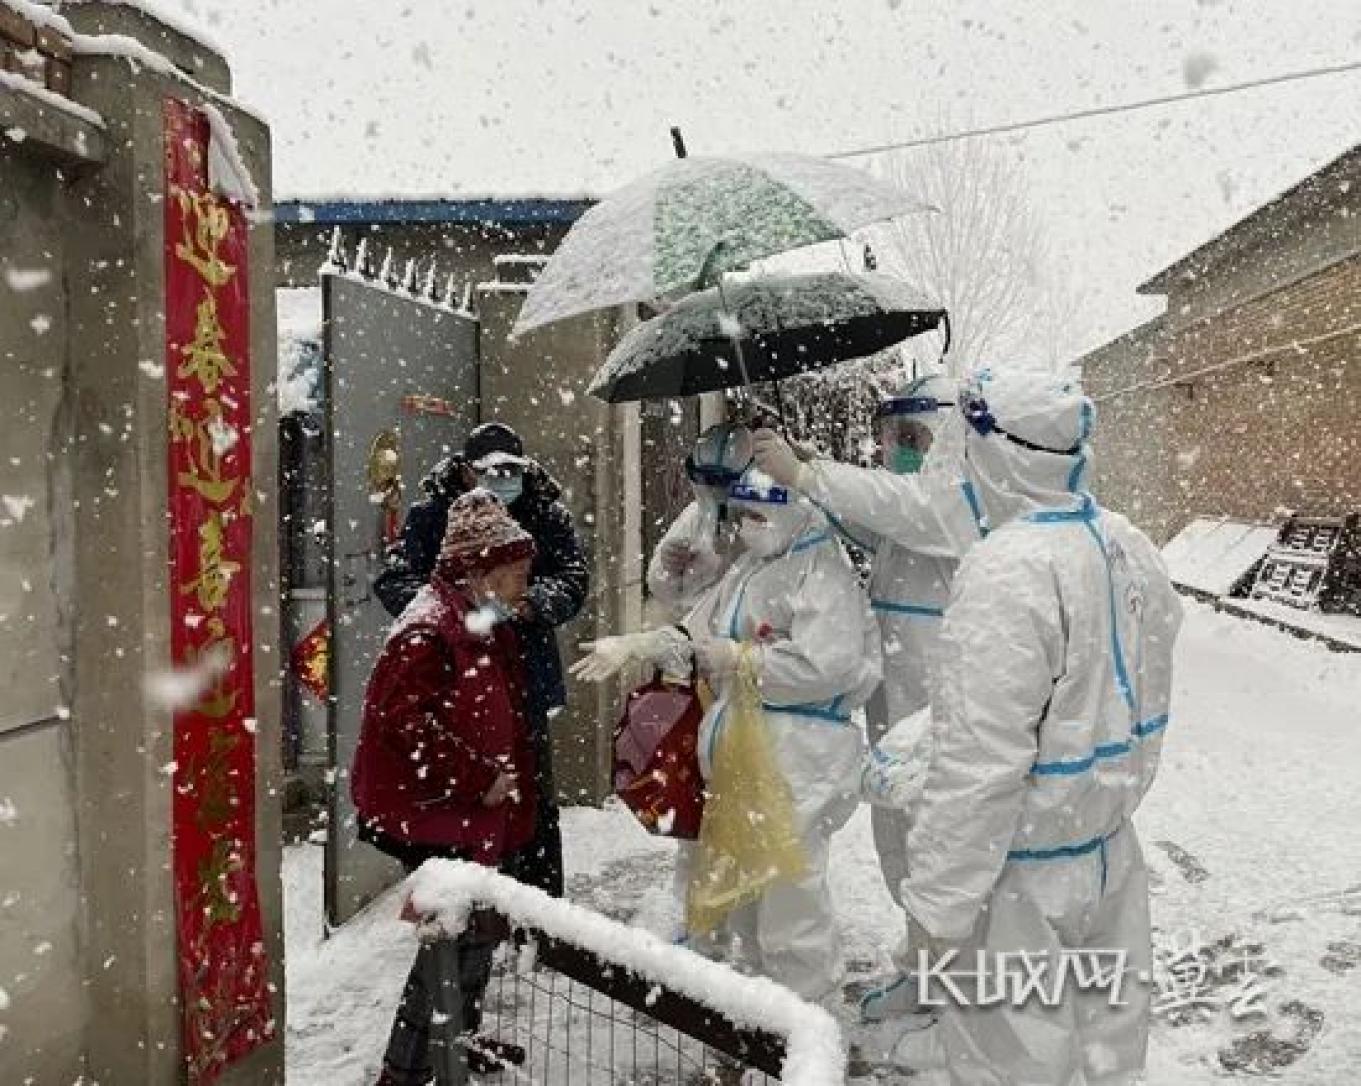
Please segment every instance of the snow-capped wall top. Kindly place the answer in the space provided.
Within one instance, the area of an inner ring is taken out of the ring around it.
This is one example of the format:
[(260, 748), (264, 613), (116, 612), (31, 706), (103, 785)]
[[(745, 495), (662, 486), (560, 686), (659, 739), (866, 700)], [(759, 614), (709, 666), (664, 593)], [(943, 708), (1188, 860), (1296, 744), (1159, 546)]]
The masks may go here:
[[(117, 34), (86, 34), (76, 31), (70, 22), (52, 5), (26, 0), (0, 0), (0, 6), (8, 7), (35, 25), (55, 31), (70, 41), (73, 51), (79, 54), (122, 57), (189, 86), (206, 98), (249, 114), (264, 123), (268, 123), (263, 115), (239, 102), (199, 82), (172, 63), (167, 57), (134, 38)], [(189, 28), (146, 0), (114, 0), (145, 11), (154, 18), (163, 22), (171, 29), (216, 52), (221, 52), (198, 30)], [(72, 7), (90, 0), (65, 0), (59, 7)]]
[[(200, 27), (182, 14), (182, 9), (176, 9), (158, 0), (99, 0), (104, 3), (138, 9), (155, 19), (174, 31), (221, 55), (226, 55), (223, 47)], [(91, 2), (91, 0), (59, 0), (58, 7), (65, 9)]]
[(786, 1086), (832, 1086), (844, 1080), (845, 1055), (840, 1030), (827, 1011), (799, 999), (793, 992), (767, 979), (744, 976), (639, 929), (617, 923), (600, 914), (554, 898), (475, 864), (436, 860), (426, 863), (410, 880), (412, 905), (418, 913), (432, 916), (443, 931), (460, 931), (474, 906), (490, 905), (514, 921), (561, 939), (720, 1012), (738, 1026), (766, 1029), (782, 1036), (787, 1046), (781, 1081)]
[(0, 71), (0, 87), (23, 91), (39, 99), (46, 105), (62, 111), (99, 128), (105, 127), (102, 117), (95, 111), (47, 88), (41, 84), (18, 73)]
[(69, 37), (74, 33), (69, 23), (47, 5), (36, 3), (31, 0), (0, 0), (0, 7), (6, 7), (18, 13), (33, 24), (55, 30)]

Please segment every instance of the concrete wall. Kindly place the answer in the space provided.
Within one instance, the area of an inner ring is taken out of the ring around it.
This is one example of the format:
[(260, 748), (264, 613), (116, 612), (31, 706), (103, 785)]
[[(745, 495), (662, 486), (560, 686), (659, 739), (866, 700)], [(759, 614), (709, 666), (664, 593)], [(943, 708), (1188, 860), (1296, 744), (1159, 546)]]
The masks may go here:
[[(20, 485), (39, 499), (19, 534), (0, 527), (0, 582), (20, 567), (33, 587), (24, 604), (35, 616), (29, 662), (17, 683), (45, 719), (0, 734), (0, 798), (11, 797), (19, 813), (13, 825), (0, 824), (4, 903), (17, 892), (15, 910), (0, 907), (0, 982), (12, 999), (0, 1020), (15, 1036), (0, 1046), (0, 1082), (71, 1082), (80, 1073), (107, 1086), (173, 1083), (181, 1079), (180, 1030), (170, 865), (170, 715), (146, 699), (144, 675), (170, 665), (166, 506), (167, 417), (164, 337), (162, 100), (170, 94), (197, 104), (202, 94), (182, 80), (110, 56), (83, 54), (76, 59), (72, 97), (102, 114), (107, 130), (106, 161), (62, 159), (60, 175), (50, 168), (54, 149), (27, 141), (0, 152), (0, 211), (21, 226), (0, 232), (0, 261), (40, 263), (55, 274), (50, 294), (34, 298), (0, 289), (0, 397), (31, 407), (0, 441), (22, 459)], [(275, 415), (270, 387), (275, 369), (272, 231), (261, 225), (251, 235), (252, 307), (254, 548), (258, 849), (261, 900), (277, 995), (276, 1018), (283, 1033), (279, 802), (279, 734)], [(70, 10), (79, 30), (99, 30), (107, 17), (151, 43), (166, 39), (166, 30), (140, 12), (91, 3)], [(255, 177), (269, 189), (268, 127), (220, 100)], [(228, 1082), (283, 1082), (281, 1039), (224, 1078)], [(37, 305), (53, 322), (42, 335), (22, 317)], [(49, 661), (53, 609), (62, 656)]]
[(1195, 515), (1208, 514), (1271, 522), (1291, 509), (1323, 515), (1361, 510), (1361, 433), (1356, 424), (1361, 400), (1361, 258), (1354, 255), (1238, 306), (1186, 324), (1164, 319), (1084, 359), (1086, 385), (1099, 404), (1094, 489), (1106, 504), (1127, 514), (1160, 541), (1170, 537)]
[[(506, 289), (482, 292), (477, 303), (481, 319), (481, 418), (506, 422), (524, 436), (528, 452), (543, 463), (564, 487), (564, 499), (583, 539), (592, 568), (591, 593), (580, 617), (559, 632), (565, 662), (577, 658), (577, 642), (638, 626), (641, 616), (640, 444), (637, 405), (610, 406), (585, 394), (588, 381), (619, 337), (621, 317), (613, 314), (580, 318), (539, 329), (512, 343), (508, 336), (524, 296), (521, 291)], [(618, 690), (571, 682), (568, 711), (553, 721), (558, 792), (565, 802), (597, 802), (608, 794), (609, 740), (619, 707)]]
[[(0, 138), (0, 392), (6, 405), (0, 442), (0, 586), (0, 814), (0, 986), (9, 996), (9, 1008), (0, 1010), (0, 1082), (21, 1082), (24, 1068), (49, 1068), (54, 1081), (72, 1082), (80, 1070), (86, 1019), (79, 937), (78, 888), (69, 656), (71, 513), (68, 470), (50, 471), (49, 453), (64, 467), (67, 448), (63, 371), (70, 337), (61, 276), (67, 241), (60, 225), (66, 199), (56, 175), (59, 161), (23, 152), (22, 146)], [(32, 285), (13, 290), (28, 275)]]

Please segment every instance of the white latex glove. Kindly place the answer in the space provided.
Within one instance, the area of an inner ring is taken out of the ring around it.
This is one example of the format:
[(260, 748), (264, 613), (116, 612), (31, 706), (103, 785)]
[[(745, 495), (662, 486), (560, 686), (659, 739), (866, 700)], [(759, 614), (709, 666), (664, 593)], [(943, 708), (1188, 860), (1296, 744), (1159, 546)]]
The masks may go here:
[(911, 808), (919, 797), (925, 778), (925, 765), (888, 752), (877, 746), (870, 746), (865, 756), (861, 777), (861, 796), (870, 805), (906, 811)]
[(693, 651), (701, 672), (710, 677), (718, 677), (733, 673), (737, 670), (740, 660), (740, 642), (726, 638), (704, 638), (694, 641)]
[(931, 717), (929, 709), (924, 709), (901, 721), (868, 748), (862, 768), (861, 781), (861, 797), (872, 805), (908, 811), (920, 800), (931, 749)]
[(604, 637), (598, 640), (583, 642), (579, 647), (588, 654), (573, 664), (569, 670), (573, 677), (590, 682), (601, 682), (615, 675), (632, 662), (647, 662), (659, 666), (672, 662), (677, 653), (684, 653), (688, 659), (689, 640), (673, 625), (631, 634)]
[(778, 484), (789, 488), (805, 490), (808, 468), (796, 451), (784, 437), (770, 429), (760, 429), (754, 436), (754, 460), (759, 469)]

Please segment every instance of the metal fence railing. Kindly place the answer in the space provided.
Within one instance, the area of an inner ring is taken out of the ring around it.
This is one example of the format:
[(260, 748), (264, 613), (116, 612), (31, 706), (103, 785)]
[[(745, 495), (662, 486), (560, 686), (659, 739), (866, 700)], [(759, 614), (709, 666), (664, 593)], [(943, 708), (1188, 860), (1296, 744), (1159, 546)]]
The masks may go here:
[(479, 1036), (514, 1052), (513, 1061), (501, 1061), (499, 1070), (468, 1078), (468, 1041), (453, 1024), (463, 1022), (461, 998), (446, 973), (432, 1037), (440, 1086), (458, 1086), (469, 1081), (544, 1086), (826, 1086), (844, 1082), (844, 1061), (839, 1032), (831, 1017), (769, 981), (747, 977), (592, 912), (555, 900), (474, 865), (434, 862), (417, 873), (412, 882), (414, 910), (427, 917), (422, 938), (451, 940), (467, 923), (505, 939), (483, 1001)]

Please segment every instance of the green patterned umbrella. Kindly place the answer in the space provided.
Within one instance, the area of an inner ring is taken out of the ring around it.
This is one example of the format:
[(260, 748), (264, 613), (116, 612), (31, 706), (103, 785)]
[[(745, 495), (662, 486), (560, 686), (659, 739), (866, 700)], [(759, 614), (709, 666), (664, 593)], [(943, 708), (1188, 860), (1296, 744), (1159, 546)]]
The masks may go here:
[(841, 237), (870, 224), (926, 208), (899, 190), (859, 170), (817, 158), (783, 155), (740, 158), (681, 158), (629, 184), (593, 207), (575, 224), (528, 293), (515, 328), (517, 333), (582, 313), (703, 288), (725, 272), (743, 268), (757, 259)]

